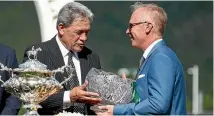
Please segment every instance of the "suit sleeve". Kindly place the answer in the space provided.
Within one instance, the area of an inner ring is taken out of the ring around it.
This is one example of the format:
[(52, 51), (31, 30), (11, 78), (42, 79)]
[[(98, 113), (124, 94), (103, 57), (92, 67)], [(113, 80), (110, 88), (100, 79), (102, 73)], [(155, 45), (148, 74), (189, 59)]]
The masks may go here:
[[(21, 106), (21, 102), (17, 97), (13, 96), (8, 93), (5, 92), (5, 94), (8, 94), (8, 97), (7, 97), (5, 106), (1, 113), (1, 115), (16, 115), (18, 112)], [(14, 50), (10, 53), (8, 53), (7, 60), (8, 58), (7, 63), (6, 65), (11, 68), (17, 68), (18, 66), (18, 64), (15, 51)], [(7, 74), (6, 73), (7, 79), (9, 79), (9, 75)]]
[[(63, 109), (63, 101), (64, 91), (60, 91), (59, 93), (54, 94), (50, 96), (44, 101), (39, 104), (43, 107), (41, 108), (48, 109), (44, 112), (47, 113), (47, 115), (54, 114), (56, 114), (62, 111)], [(44, 114), (43, 111), (45, 110), (42, 110), (38, 109), (39, 114)], [(51, 113), (48, 113), (49, 112)]]
[(101, 69), (101, 65), (99, 56), (96, 54), (95, 55), (95, 61), (97, 62), (96, 65), (97, 69)]
[[(167, 56), (163, 54), (158, 54), (151, 59), (151, 64), (149, 68), (148, 77), (148, 91), (149, 97), (146, 99), (142, 101), (137, 104), (132, 103), (124, 105), (116, 105), (114, 109), (114, 114), (119, 115), (131, 115), (136, 114), (134, 115), (154, 114), (166, 114), (170, 106), (170, 102), (172, 98), (173, 87), (175, 79), (175, 67), (171, 59)], [(141, 94), (143, 93), (138, 93)]]

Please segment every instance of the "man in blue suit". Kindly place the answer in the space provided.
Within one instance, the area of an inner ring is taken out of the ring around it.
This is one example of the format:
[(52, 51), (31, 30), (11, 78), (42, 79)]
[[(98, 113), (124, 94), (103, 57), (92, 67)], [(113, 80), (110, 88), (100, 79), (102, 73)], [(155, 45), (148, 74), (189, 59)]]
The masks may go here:
[(100, 107), (101, 109), (105, 109), (108, 111), (100, 114), (99, 112), (96, 114), (107, 115), (144, 115), (148, 114), (169, 115), (186, 115), (186, 95), (184, 75), (183, 69), (181, 63), (175, 53), (168, 47), (166, 45), (162, 37), (167, 20), (167, 15), (163, 8), (160, 7), (155, 4), (144, 4), (140, 2), (136, 2), (136, 3), (130, 7), (134, 10), (133, 11), (131, 18), (129, 22), (129, 26), (126, 32), (130, 37), (132, 42), (132, 46), (144, 51), (143, 55), (141, 59), (144, 59), (140, 66), (139, 71), (137, 74), (136, 83), (136, 91), (139, 97), (137, 101), (127, 104), (109, 105)]
[[(19, 101), (16, 97), (11, 95), (5, 91), (3, 87), (0, 87), (0, 114), (3, 115), (14, 115), (18, 114), (18, 112), (21, 106), (21, 101)], [(12, 68), (16, 68), (18, 67), (18, 63), (16, 57), (15, 50), (14, 50), (11, 48), (2, 44), (0, 44), (0, 62), (6, 66)], [(10, 78), (8, 77), (10, 77), (8, 73), (4, 71), (0, 71), (0, 74), (1, 78), (4, 82)]]

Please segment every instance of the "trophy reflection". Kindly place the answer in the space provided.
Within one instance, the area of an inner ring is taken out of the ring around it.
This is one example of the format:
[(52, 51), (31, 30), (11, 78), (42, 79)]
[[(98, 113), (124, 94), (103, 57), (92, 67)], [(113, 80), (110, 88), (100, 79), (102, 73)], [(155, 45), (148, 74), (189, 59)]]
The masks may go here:
[[(26, 108), (26, 113), (23, 115), (39, 115), (37, 111), (37, 109), (42, 107), (38, 104), (48, 98), (51, 95), (58, 92), (63, 88), (62, 84), (66, 83), (71, 77), (72, 79), (72, 74), (68, 75), (70, 76), (62, 82), (60, 84), (55, 78), (55, 74), (58, 73), (63, 73), (65, 69), (70, 68), (72, 67), (67, 66), (63, 66), (60, 68), (53, 70), (48, 70), (46, 65), (41, 63), (37, 59), (37, 55), (39, 51), (42, 51), (41, 48), (34, 49), (34, 45), (31, 50), (27, 52), (28, 57), (27, 61), (19, 65), (19, 68), (12, 69), (5, 66), (1, 63), (0, 64), (1, 67), (0, 71), (8, 71), (11, 76), (8, 81), (3, 82), (0, 78), (2, 85), (0, 86), (4, 87), (7, 92), (15, 96), (20, 99), (23, 103), (23, 107)], [(34, 57), (31, 59), (32, 55)]]

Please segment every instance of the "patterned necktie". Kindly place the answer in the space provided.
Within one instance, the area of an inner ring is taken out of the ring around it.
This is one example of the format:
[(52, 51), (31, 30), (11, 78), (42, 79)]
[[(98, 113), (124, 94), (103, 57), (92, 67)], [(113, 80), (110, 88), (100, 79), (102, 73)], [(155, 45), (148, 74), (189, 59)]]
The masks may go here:
[[(75, 66), (73, 62), (72, 57), (74, 55), (72, 51), (68, 53), (68, 65), (69, 65), (75, 70), (71, 71), (73, 70), (68, 70), (67, 72), (69, 76), (72, 72), (73, 75), (71, 79), (69, 80), (67, 84), (69, 84), (70, 88), (73, 89), (75, 87), (80, 85), (78, 79), (78, 77), (76, 71)], [(84, 110), (85, 104), (81, 103), (75, 103), (77, 102), (73, 103), (72, 102), (71, 108), (72, 106), (73, 112), (75, 112), (79, 113), (84, 114)]]
[(68, 75), (72, 74), (73, 76), (72, 77), (68, 82), (69, 85), (71, 89), (77, 86), (79, 86), (79, 83), (76, 71), (75, 66), (72, 59), (73, 54), (74, 53), (70, 52), (68, 54), (68, 65), (72, 66), (70, 67), (74, 69), (73, 70), (69, 70), (71, 69), (67, 70)]

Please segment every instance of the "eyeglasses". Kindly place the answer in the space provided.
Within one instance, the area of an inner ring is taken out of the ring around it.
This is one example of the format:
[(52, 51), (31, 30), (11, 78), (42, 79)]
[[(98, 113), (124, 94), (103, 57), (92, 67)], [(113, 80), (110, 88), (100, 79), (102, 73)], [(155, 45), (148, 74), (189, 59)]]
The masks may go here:
[(134, 27), (135, 26), (145, 23), (152, 24), (146, 21), (144, 22), (133, 23), (129, 23), (128, 29), (129, 28), (130, 29)]

